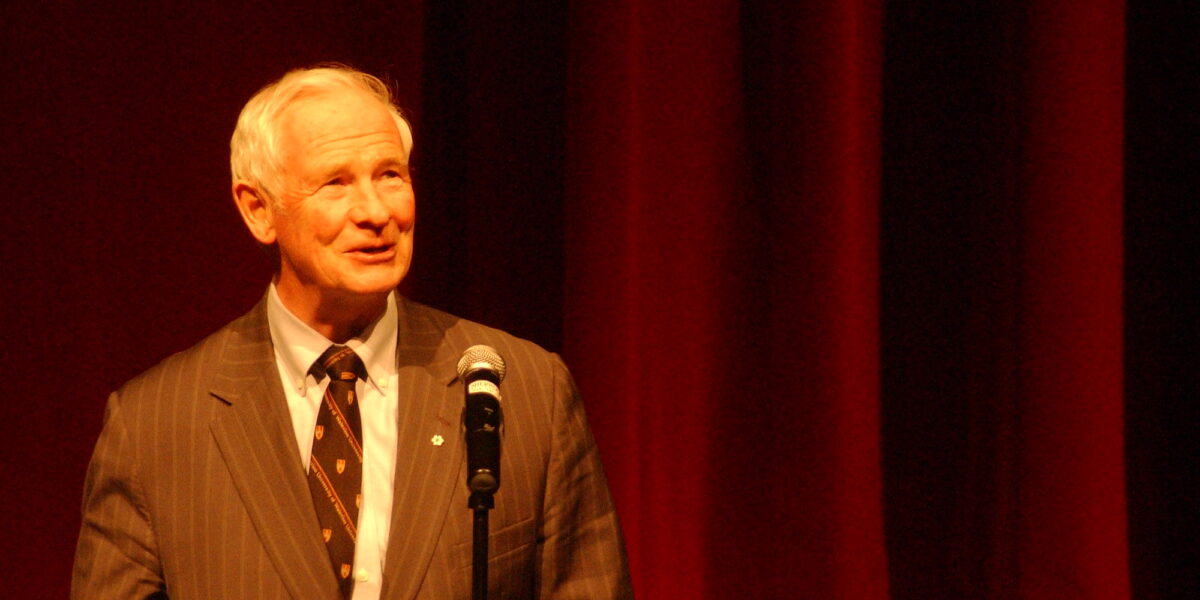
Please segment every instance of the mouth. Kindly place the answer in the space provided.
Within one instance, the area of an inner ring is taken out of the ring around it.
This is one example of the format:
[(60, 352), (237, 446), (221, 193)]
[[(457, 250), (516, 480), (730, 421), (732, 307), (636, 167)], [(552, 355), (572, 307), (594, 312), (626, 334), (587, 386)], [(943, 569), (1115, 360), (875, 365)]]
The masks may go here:
[(380, 242), (365, 245), (353, 248), (347, 251), (346, 254), (353, 259), (370, 264), (390, 261), (396, 254), (395, 244)]

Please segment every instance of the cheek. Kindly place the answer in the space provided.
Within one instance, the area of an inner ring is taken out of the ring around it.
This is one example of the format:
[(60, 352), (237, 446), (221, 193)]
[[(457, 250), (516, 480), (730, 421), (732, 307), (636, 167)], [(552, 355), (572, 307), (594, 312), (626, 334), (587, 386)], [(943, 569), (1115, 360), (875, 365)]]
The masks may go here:
[(306, 226), (318, 243), (325, 244), (333, 242), (341, 233), (345, 226), (346, 220), (344, 212), (330, 211), (315, 211), (308, 215)]
[(404, 193), (396, 194), (393, 198), (391, 204), (391, 211), (393, 219), (397, 222), (401, 229), (408, 229), (412, 227), (415, 221), (415, 198), (411, 191)]
[(398, 221), (411, 227), (415, 220), (415, 203), (410, 195), (408, 203), (407, 201), (398, 212), (397, 217)]

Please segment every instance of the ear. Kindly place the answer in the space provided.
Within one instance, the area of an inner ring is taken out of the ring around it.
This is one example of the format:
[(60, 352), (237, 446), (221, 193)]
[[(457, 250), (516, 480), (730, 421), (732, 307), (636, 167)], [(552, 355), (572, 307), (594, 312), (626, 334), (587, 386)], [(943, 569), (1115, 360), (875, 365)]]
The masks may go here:
[(263, 191), (244, 181), (238, 181), (233, 186), (233, 197), (238, 210), (251, 234), (261, 245), (268, 246), (274, 244), (276, 239), (276, 232), (274, 224), (274, 209), (271, 201)]

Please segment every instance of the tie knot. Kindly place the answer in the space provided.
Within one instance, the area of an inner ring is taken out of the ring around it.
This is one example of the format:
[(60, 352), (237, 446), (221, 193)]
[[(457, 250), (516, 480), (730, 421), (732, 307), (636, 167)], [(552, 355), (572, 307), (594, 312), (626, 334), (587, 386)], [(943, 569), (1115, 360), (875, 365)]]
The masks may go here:
[(353, 381), (357, 379), (366, 379), (366, 372), (365, 367), (361, 360), (351, 348), (336, 344), (330, 346), (313, 364), (309, 371), (318, 382), (327, 374), (332, 380), (347, 381)]

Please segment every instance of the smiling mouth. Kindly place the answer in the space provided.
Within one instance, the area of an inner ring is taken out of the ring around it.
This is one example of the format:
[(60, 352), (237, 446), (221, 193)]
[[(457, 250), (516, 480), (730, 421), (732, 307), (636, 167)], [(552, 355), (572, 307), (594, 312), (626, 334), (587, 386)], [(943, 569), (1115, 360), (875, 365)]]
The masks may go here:
[(384, 244), (374, 246), (355, 248), (346, 252), (351, 257), (370, 262), (388, 260), (395, 255), (395, 244)]

